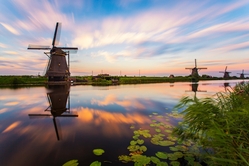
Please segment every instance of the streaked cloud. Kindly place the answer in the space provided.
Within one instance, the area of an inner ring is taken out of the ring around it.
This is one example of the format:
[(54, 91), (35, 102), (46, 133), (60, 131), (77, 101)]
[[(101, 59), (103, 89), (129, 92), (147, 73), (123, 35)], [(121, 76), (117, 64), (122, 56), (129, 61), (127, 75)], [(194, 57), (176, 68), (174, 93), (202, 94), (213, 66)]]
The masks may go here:
[[(77, 0), (72, 2), (68, 0), (61, 2), (57, 0), (39, 2), (30, 0), (14, 0), (6, 4), (7, 8), (2, 9), (11, 19), (0, 17), (0, 32), (9, 31), (12, 35), (10, 39), (10, 34), (4, 34), (3, 39), (0, 44), (0, 52), (4, 54), (4, 58), (11, 54), (17, 58), (11, 64), (2, 59), (1, 62), (6, 68), (15, 66), (19, 68), (33, 64), (39, 66), (38, 70), (43, 70), (47, 62), (41, 63), (33, 58), (25, 61), (22, 57), (26, 58), (26, 54), (32, 55), (33, 54), (42, 57), (42, 51), (26, 51), (28, 44), (46, 45), (51, 46), (54, 29), (56, 22), (62, 22), (62, 31), (60, 45), (67, 46), (76, 46), (80, 49), (76, 55), (72, 57), (72, 61), (78, 61), (86, 68), (79, 68), (80, 65), (74, 66), (73, 71), (80, 73), (90, 73), (84, 71), (91, 71), (95, 63), (98, 64), (99, 70), (105, 68), (108, 64), (117, 70), (117, 66), (128, 69), (133, 70), (137, 68), (145, 68), (152, 67), (150, 73), (161, 70), (160, 73), (164, 73), (162, 64), (168, 63), (166, 70), (178, 71), (184, 73), (181, 66), (175, 67), (179, 60), (184, 64), (193, 59), (201, 59), (206, 62), (211, 55), (217, 63), (210, 64), (211, 66), (221, 64), (225, 59), (231, 63), (239, 63), (238, 59), (245, 58), (247, 54), (249, 26), (248, 11), (249, 2), (247, 0), (235, 1), (192, 1), (174, 2), (154, 1), (128, 0), (111, 1), (106, 6), (106, 2), (92, 1), (90, 2)], [(128, 67), (127, 62), (135, 62), (139, 59), (140, 63), (136, 66)], [(226, 58), (225, 54), (234, 55), (234, 53), (239, 54), (240, 58)], [(31, 68), (23, 70), (26, 72), (31, 72)]]

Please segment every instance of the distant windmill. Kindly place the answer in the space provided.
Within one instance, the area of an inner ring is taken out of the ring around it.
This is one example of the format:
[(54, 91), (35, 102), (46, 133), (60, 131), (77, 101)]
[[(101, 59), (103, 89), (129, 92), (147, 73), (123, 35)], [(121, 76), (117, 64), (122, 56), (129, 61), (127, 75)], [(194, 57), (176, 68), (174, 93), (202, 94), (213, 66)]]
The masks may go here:
[(46, 110), (45, 108), (45, 112), (51, 112), (48, 114), (29, 114), (29, 117), (33, 117), (31, 118), (38, 117), (53, 117), (53, 121), (56, 134), (57, 138), (57, 140), (60, 140), (59, 132), (58, 131), (56, 117), (78, 117), (78, 115), (71, 114), (70, 111), (70, 94), (69, 85), (66, 86), (62, 85), (56, 85), (52, 87), (50, 87), (51, 92), (47, 93), (47, 97), (49, 104), (49, 106)]
[[(57, 46), (59, 43), (60, 33), (61, 27), (61, 23), (58, 23), (57, 21), (54, 34), (52, 42), (52, 48), (48, 46), (33, 45), (29, 45), (28, 48), (28, 49), (37, 50), (50, 50), (50, 52), (43, 52), (49, 57), (49, 61), (47, 65), (45, 76), (49, 77), (48, 78), (48, 83), (60, 83), (69, 81), (70, 72), (69, 69), (69, 51), (75, 51), (79, 49), (76, 47), (57, 47)], [(68, 62), (67, 64), (66, 57), (68, 54)]]
[(219, 73), (224, 73), (223, 79), (224, 78), (229, 78), (230, 77), (229, 74), (230, 73), (232, 72), (227, 72), (227, 65), (224, 72), (220, 71)]
[(240, 74), (240, 78), (244, 79), (245, 78), (244, 75), (249, 75), (249, 74), (245, 74), (243, 69), (242, 72), (243, 73), (238, 73), (236, 74)]
[(198, 68), (197, 66), (197, 62), (195, 58), (195, 67), (193, 68), (186, 68), (184, 69), (188, 69), (192, 70), (191, 76), (194, 77), (199, 77), (198, 70), (204, 69), (208, 69), (206, 68)]

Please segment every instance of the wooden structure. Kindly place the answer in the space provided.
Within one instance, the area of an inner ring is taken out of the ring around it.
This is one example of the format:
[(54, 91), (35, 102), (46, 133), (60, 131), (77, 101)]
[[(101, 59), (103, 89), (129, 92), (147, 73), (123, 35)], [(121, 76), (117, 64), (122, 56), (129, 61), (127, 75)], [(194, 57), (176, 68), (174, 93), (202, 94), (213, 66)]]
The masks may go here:
[(245, 74), (243, 69), (242, 72), (243, 73), (238, 73), (236, 74), (240, 74), (240, 78), (243, 79), (245, 78), (245, 75), (249, 75), (249, 74)]
[[(57, 46), (59, 43), (60, 32), (61, 28), (61, 24), (57, 22), (56, 25), (54, 34), (52, 42), (52, 47), (46, 46), (34, 45), (30, 45), (29, 44), (28, 49), (37, 50), (51, 50), (48, 52), (44, 52), (49, 58), (48, 64), (47, 64), (45, 76), (49, 77), (48, 78), (48, 83), (53, 84), (59, 84), (68, 83), (69, 81), (70, 74), (69, 65), (70, 61), (69, 59), (69, 55), (70, 51), (72, 54), (73, 50), (75, 52), (79, 49), (76, 47), (57, 47)], [(68, 61), (66, 60), (66, 56), (68, 56)]]
[(229, 72), (230, 73), (232, 73), (227, 71), (227, 65), (226, 67), (224, 71), (225, 72), (221, 71), (218, 73), (224, 73), (223, 78), (227, 79), (230, 78)]
[(192, 77), (195, 78), (199, 77), (198, 70), (204, 69), (208, 69), (204, 67), (200, 68), (197, 67), (197, 62), (195, 58), (195, 67), (193, 68), (184, 68), (186, 69), (190, 69), (192, 71), (191, 74)]

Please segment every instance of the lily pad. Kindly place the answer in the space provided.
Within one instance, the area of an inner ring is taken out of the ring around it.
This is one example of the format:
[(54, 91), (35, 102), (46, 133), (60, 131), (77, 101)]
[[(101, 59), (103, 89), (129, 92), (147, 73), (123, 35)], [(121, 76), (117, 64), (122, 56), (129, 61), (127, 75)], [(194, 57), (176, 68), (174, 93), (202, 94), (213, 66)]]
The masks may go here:
[(141, 166), (146, 165), (150, 163), (150, 157), (149, 157), (142, 155), (135, 155), (130, 158), (134, 159), (132, 160), (138, 164), (142, 164), (143, 165)]
[(163, 159), (167, 159), (168, 158), (168, 154), (164, 152), (157, 152), (156, 155), (157, 157)]
[(78, 166), (79, 162), (78, 164), (78, 160), (71, 160), (62, 165), (65, 166)]
[(93, 153), (98, 156), (102, 155), (105, 151), (102, 149), (95, 149), (94, 148)]
[(122, 155), (118, 157), (120, 161), (124, 162), (125, 163), (130, 162), (128, 161), (132, 161), (131, 157), (126, 155)]
[(138, 139), (137, 142), (140, 146), (141, 145), (144, 143), (144, 140), (140, 139)]
[(158, 115), (159, 114), (155, 112), (151, 113), (154, 115)]
[(132, 140), (131, 142), (130, 140), (130, 145), (134, 145), (137, 144), (137, 141)]
[(161, 132), (161, 129), (157, 129), (159, 128), (155, 129), (156, 132)]
[(160, 161), (161, 160), (156, 157), (152, 156), (151, 159), (152, 162), (156, 164), (158, 164)]
[(166, 133), (172, 133), (172, 130), (169, 130), (168, 129), (164, 130)]
[(95, 161), (91, 163), (90, 166), (101, 166), (101, 162), (97, 161)]
[(175, 143), (171, 141), (165, 140), (163, 141), (159, 141), (159, 145), (164, 146), (168, 146), (176, 144)]
[(142, 146), (141, 145), (140, 150), (144, 152), (147, 151), (147, 147), (146, 146)]
[(179, 149), (175, 147), (169, 147), (171, 151), (179, 151)]
[(136, 151), (140, 149), (140, 146), (136, 145), (131, 145), (127, 147), (128, 150), (132, 152)]
[(169, 163), (173, 166), (180, 166), (180, 162), (176, 161), (173, 161)]

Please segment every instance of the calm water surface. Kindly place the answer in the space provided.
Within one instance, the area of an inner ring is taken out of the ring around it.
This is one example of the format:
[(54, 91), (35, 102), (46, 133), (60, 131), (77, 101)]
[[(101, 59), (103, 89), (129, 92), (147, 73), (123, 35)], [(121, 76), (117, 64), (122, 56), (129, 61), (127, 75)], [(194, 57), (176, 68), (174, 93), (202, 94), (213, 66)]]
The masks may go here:
[[(231, 81), (207, 81), (192, 85), (189, 83), (171, 83), (128, 85), (102, 87), (90, 86), (71, 86), (70, 88), (60, 87), (54, 88), (38, 87), (13, 89), (5, 88), (0, 89), (0, 166), (21, 166), (25, 165), (29, 166), (62, 165), (66, 162), (73, 159), (77, 159), (80, 165), (88, 165), (97, 160), (102, 162), (102, 165), (123, 165), (117, 158), (121, 155), (129, 155), (127, 148), (132, 140), (133, 132), (129, 126), (134, 125), (138, 128), (146, 129), (151, 123), (150, 115), (155, 112), (162, 115), (171, 112), (173, 108), (183, 96), (196, 96), (200, 98), (213, 95), (219, 91), (223, 91), (229, 86), (233, 86), (242, 80)], [(161, 147), (154, 147), (144, 142), (148, 149), (145, 155), (154, 155)], [(97, 148), (105, 149), (105, 153), (101, 156), (94, 155), (92, 151)], [(180, 120), (171, 119), (169, 123), (175, 125)]]

